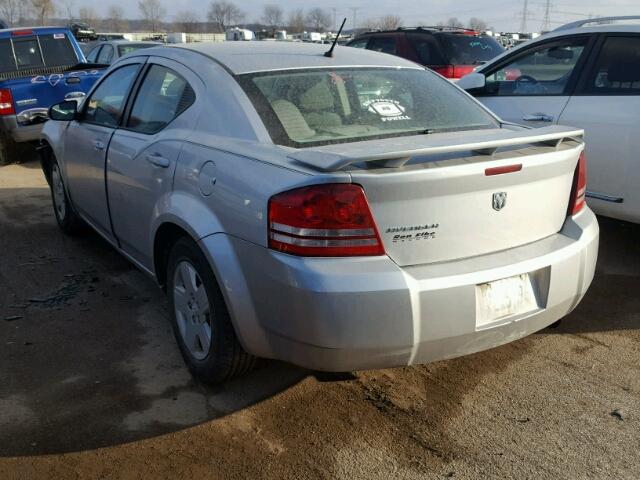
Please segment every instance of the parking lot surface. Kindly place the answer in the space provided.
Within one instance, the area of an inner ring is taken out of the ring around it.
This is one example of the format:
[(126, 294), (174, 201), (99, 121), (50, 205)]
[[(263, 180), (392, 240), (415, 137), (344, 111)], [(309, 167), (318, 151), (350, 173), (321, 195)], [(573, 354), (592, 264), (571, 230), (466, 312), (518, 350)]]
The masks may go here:
[(640, 478), (640, 227), (602, 218), (600, 256), (596, 278), (584, 301), (558, 328), (546, 330), (509, 345), (464, 358), (417, 367), (339, 375), (322, 375), (266, 360), (252, 373), (218, 388), (196, 384), (186, 370), (172, 336), (164, 296), (158, 288), (95, 234), (70, 239), (57, 230), (51, 207), (50, 194), (36, 161), (0, 169), (0, 478), (302, 478), (537, 478)]

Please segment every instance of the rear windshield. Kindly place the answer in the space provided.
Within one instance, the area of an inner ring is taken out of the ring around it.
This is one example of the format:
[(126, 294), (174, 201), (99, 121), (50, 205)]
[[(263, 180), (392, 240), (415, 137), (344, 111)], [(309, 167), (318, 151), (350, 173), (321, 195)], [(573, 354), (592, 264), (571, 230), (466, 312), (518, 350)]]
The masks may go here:
[(123, 56), (141, 49), (153, 47), (158, 45), (150, 44), (127, 44), (125, 45), (119, 45), (118, 48), (119, 56)]
[(436, 34), (437, 37), (441, 44), (448, 63), (455, 65), (479, 65), (492, 59), (504, 51), (504, 49), (497, 41), (490, 37), (461, 34)]
[(78, 63), (78, 58), (68, 37), (63, 33), (18, 37), (0, 40), (0, 73), (10, 72), (45, 67), (52, 67), (74, 65)]
[(405, 68), (344, 68), (346, 69), (267, 72), (241, 75), (238, 80), (248, 94), (276, 144), (298, 147), (312, 146), (445, 131), (491, 128), (496, 126), (496, 120), (450, 83), (423, 69)]

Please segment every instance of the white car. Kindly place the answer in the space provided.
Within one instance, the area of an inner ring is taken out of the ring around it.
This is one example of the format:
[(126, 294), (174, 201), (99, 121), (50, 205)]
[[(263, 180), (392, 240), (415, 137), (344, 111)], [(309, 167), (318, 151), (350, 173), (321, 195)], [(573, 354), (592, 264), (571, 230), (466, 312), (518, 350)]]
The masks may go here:
[[(589, 204), (596, 213), (636, 223), (640, 223), (640, 121), (640, 17), (612, 17), (574, 22), (522, 45), (501, 55), (462, 79), (458, 85), (471, 93), (504, 120), (536, 127), (554, 124), (570, 125), (584, 129), (586, 134), (589, 165), (587, 193)], [(621, 20), (637, 23), (612, 23)]]

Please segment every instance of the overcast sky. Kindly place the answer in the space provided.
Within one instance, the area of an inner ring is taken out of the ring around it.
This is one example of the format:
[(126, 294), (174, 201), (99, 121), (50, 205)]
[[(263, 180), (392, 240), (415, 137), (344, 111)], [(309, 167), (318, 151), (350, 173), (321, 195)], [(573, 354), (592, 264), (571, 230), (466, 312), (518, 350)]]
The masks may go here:
[[(520, 26), (524, 0), (339, 0), (236, 0), (236, 4), (247, 13), (247, 21), (252, 22), (260, 18), (263, 6), (270, 3), (280, 5), (286, 12), (298, 8), (308, 9), (321, 6), (332, 12), (334, 7), (338, 18), (348, 17), (347, 27), (353, 26), (353, 12), (351, 7), (357, 7), (357, 22), (391, 13), (400, 16), (406, 26), (425, 25), (433, 25), (450, 17), (457, 17), (465, 23), (472, 17), (479, 17), (498, 30), (505, 31), (517, 30)], [(640, 14), (640, 0), (607, 0), (603, 1), (589, 0), (551, 0), (551, 26), (557, 26), (565, 22), (586, 18), (590, 15), (605, 16)], [(168, 12), (167, 21), (180, 10), (189, 9), (205, 16), (209, 4), (207, 0), (162, 0)], [(527, 30), (539, 30), (543, 22), (546, 0), (529, 0)], [(104, 15), (108, 5), (115, 3), (121, 5), (130, 17), (140, 17), (136, 0), (105, 0), (100, 3)], [(77, 0), (77, 5), (89, 3), (85, 0)]]

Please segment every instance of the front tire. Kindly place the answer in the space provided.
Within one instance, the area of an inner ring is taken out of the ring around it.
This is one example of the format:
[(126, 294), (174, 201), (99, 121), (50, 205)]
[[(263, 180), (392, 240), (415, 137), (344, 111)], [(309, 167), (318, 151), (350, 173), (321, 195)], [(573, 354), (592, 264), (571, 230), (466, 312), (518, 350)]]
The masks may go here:
[(73, 207), (70, 201), (64, 184), (64, 180), (59, 166), (56, 160), (52, 159), (49, 173), (53, 207), (56, 220), (61, 230), (68, 235), (77, 235), (82, 229), (83, 223)]
[(182, 355), (193, 376), (206, 383), (220, 383), (250, 370), (255, 363), (255, 358), (244, 351), (237, 338), (223, 297), (213, 272), (205, 256), (195, 242), (187, 238), (182, 238), (176, 242), (170, 253), (167, 271), (167, 292), (171, 313), (173, 330)]

